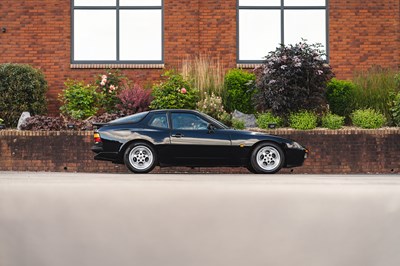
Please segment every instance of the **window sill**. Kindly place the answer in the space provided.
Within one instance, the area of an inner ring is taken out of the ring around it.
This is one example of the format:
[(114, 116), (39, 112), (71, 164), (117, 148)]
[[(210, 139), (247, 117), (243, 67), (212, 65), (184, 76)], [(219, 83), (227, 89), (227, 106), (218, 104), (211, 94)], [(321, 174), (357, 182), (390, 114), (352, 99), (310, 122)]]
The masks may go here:
[(162, 69), (164, 68), (164, 64), (70, 64), (70, 68), (73, 69), (103, 69), (107, 68), (120, 69)]
[(238, 68), (247, 69), (254, 69), (261, 66), (263, 64), (259, 63), (249, 63), (247, 64), (243, 63), (239, 63), (235, 66)]

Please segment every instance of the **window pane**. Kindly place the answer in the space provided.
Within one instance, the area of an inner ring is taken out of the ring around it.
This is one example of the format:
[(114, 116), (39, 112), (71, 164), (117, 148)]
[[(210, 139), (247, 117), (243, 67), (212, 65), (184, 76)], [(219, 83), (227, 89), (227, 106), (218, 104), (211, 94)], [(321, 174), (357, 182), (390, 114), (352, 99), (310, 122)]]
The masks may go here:
[(281, 38), (280, 37), (281, 33), (280, 10), (239, 10), (239, 60), (262, 60), (271, 51), (275, 50), (281, 42)]
[(161, 10), (120, 10), (120, 60), (140, 60), (149, 61), (151, 60), (162, 61), (162, 14)]
[(280, 6), (281, 2), (280, 0), (239, 0), (239, 6)]
[(77, 6), (116, 6), (116, 0), (75, 0), (74, 5)]
[(160, 6), (161, 8), (162, 4), (162, 1), (160, 0), (120, 0), (120, 6)]
[(179, 113), (172, 113), (172, 119), (173, 129), (192, 130), (203, 130), (207, 129), (208, 123), (208, 122), (199, 117), (199, 116), (191, 114)]
[(284, 3), (285, 6), (324, 6), (326, 5), (326, 1), (324, 0), (285, 0)]
[(300, 42), (302, 38), (307, 40), (307, 43), (322, 43), (326, 48), (326, 27), (325, 10), (285, 10), (285, 44), (294, 44)]
[(74, 60), (116, 60), (116, 11), (112, 10), (74, 10)]
[(153, 127), (164, 128), (168, 128), (168, 122), (166, 114), (155, 114), (151, 120), (150, 119), (149, 125)]

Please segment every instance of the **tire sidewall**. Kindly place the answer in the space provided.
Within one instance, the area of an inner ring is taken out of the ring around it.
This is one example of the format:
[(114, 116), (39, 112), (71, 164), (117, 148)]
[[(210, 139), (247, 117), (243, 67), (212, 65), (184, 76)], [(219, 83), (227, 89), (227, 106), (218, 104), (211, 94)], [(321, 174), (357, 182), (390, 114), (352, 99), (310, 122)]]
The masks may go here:
[[(285, 156), (283, 151), (282, 148), (277, 145), (273, 143), (262, 143), (256, 146), (251, 154), (250, 163), (253, 169), (259, 174), (272, 174), (276, 173), (283, 167), (285, 160)], [(260, 149), (264, 148), (265, 147), (271, 147), (277, 150), (279, 154), (281, 159), (279, 165), (273, 169), (271, 170), (266, 170), (260, 167), (257, 162), (257, 153), (258, 153)]]
[[(153, 170), (157, 163), (157, 155), (153, 146), (144, 142), (137, 142), (130, 144), (126, 150), (125, 149), (124, 158), (124, 163), (129, 170), (134, 173), (148, 173)], [(138, 169), (131, 165), (129, 158), (129, 155), (133, 148), (137, 147), (139, 146), (143, 146), (147, 148), (152, 152), (153, 160), (152, 164), (148, 167), (144, 169)]]

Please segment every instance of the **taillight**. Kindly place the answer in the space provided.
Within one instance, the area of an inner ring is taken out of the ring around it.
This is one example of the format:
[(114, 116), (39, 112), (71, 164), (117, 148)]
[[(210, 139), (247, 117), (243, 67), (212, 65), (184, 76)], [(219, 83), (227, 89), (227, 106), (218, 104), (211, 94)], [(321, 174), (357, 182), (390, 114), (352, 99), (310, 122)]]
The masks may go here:
[(94, 141), (95, 143), (99, 143), (102, 142), (100, 136), (100, 134), (98, 133), (94, 133)]

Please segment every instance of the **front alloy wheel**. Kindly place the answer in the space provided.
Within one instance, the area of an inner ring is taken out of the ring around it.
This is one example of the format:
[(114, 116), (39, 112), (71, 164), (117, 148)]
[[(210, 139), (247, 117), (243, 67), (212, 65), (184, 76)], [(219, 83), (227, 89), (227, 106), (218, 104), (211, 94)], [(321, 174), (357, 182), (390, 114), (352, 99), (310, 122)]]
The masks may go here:
[(278, 146), (272, 143), (262, 143), (255, 148), (252, 153), (251, 158), (251, 165), (256, 172), (259, 173), (272, 174), (278, 172), (282, 167), (284, 163), (285, 158), (282, 149)]
[(148, 144), (139, 142), (141, 143), (134, 143), (129, 146), (125, 152), (124, 157), (124, 162), (127, 167), (131, 171), (135, 173), (147, 173), (151, 171), (155, 167), (156, 163), (156, 155), (153, 148)]

